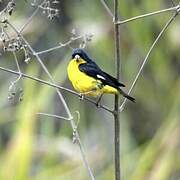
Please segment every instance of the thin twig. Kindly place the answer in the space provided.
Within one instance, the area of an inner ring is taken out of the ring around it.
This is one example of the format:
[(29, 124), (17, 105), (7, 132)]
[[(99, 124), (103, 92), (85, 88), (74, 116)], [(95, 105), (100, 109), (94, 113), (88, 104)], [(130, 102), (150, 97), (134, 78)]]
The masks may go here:
[[(128, 96), (129, 95), (136, 84), (138, 79), (139, 78), (142, 71), (151, 53), (155, 46), (158, 42), (160, 38), (165, 31), (169, 26), (174, 19), (175, 19), (178, 14), (178, 10), (170, 19), (165, 25), (158, 35), (157, 37), (151, 46), (145, 57), (141, 66), (131, 86), (128, 92)], [(122, 110), (123, 112), (124, 107), (126, 103), (127, 99), (125, 98), (123, 102), (119, 108), (120, 113)]]
[(19, 77), (12, 83), (17, 83), (21, 78), (22, 76), (21, 71), (17, 58), (16, 54), (13, 50), (13, 54), (15, 61), (19, 74)]
[(89, 164), (86, 158), (85, 152), (83, 148), (83, 146), (80, 140), (79, 141), (80, 138), (77, 130), (77, 126), (74, 121), (74, 119), (71, 119), (70, 121), (73, 127), (74, 127), (73, 130), (74, 130), (73, 135), (75, 135), (76, 140), (73, 142), (77, 142), (78, 145), (80, 149), (81, 153), (82, 156), (81, 156), (86, 168), (87, 168), (89, 176), (90, 176), (92, 180), (95, 180), (95, 178), (93, 174)]
[(72, 120), (67, 118), (66, 118), (62, 116), (52, 114), (46, 113), (44, 113), (40, 112), (42, 113), (37, 113), (37, 115), (41, 115), (45, 116), (50, 117), (61, 119), (68, 121)]
[[(116, 180), (120, 180), (121, 178), (120, 160), (120, 118), (120, 114), (118, 113), (119, 103), (119, 95), (115, 95), (114, 112), (114, 149), (115, 167), (115, 178)], [(116, 67), (117, 75), (116, 76), (119, 81), (120, 77), (120, 26), (117, 24), (114, 25), (115, 44), (115, 55)], [(119, 0), (114, 0), (114, 18), (115, 22), (118, 21), (118, 8)]]
[[(20, 76), (18, 75), (20, 75), (24, 78), (30, 79), (38, 82), (49, 86), (52, 87), (57, 88), (59, 89), (67, 92), (77, 96), (78, 97), (82, 96), (78, 93), (74, 91), (64, 87), (60, 86), (56, 83), (52, 83), (38, 78), (36, 77), (35, 77), (22, 73), (9, 69), (1, 67), (0, 66), (0, 70), (6, 72), (16, 75)], [(108, 106), (102, 105), (101, 104), (97, 107), (103, 109), (111, 113), (113, 113), (113, 111), (107, 107)], [(89, 98), (85, 97), (82, 99), (85, 100), (90, 103), (95, 105), (96, 107), (97, 105), (96, 101), (93, 100)]]
[[(21, 37), (21, 38), (27, 46), (31, 52), (33, 54), (34, 54), (37, 60), (40, 64), (43, 69), (50, 79), (53, 84), (54, 82), (53, 77), (51, 75), (49, 71), (45, 65), (44, 64), (40, 57), (39, 57), (31, 46), (24, 37), (17, 29), (13, 24), (8, 21), (7, 20), (7, 25), (8, 23), (10, 27), (16, 32), (19, 37)], [(72, 116), (68, 107), (60, 91), (59, 90), (58, 88), (57, 91), (57, 92), (60, 99), (63, 104), (64, 107), (68, 116), (68, 118), (71, 118)]]
[[(20, 66), (18, 62), (17, 55), (16, 57), (16, 53), (14, 50), (12, 53), (14, 57), (15, 63), (19, 73), (20, 73), (18, 78), (14, 81), (13, 80), (13, 84), (17, 83), (21, 78), (21, 71)], [(5, 29), (4, 30), (4, 31), (9, 40), (11, 39), (11, 38), (8, 33), (7, 33)]]
[(114, 16), (110, 9), (104, 0), (100, 0), (102, 4), (108, 13), (113, 19), (114, 17)]
[[(24, 42), (27, 46), (31, 52), (33, 54), (34, 54), (37, 60), (40, 64), (43, 69), (50, 79), (53, 84), (54, 82), (54, 80), (50, 73), (44, 64), (39, 56), (34, 50), (31, 46), (23, 36), (17, 29), (14, 25), (7, 20), (6, 22), (17, 34)], [(77, 142), (79, 146), (81, 153), (81, 154), (83, 161), (88, 173), (92, 180), (94, 180), (95, 179), (89, 164), (85, 155), (85, 152), (80, 139), (78, 132), (74, 123), (73, 124), (73, 120), (71, 120), (70, 123), (72, 128), (76, 135)], [(66, 102), (58, 88), (56, 88), (56, 91), (61, 101), (62, 102), (67, 114), (69, 119), (71, 119), (73, 118), (71, 113), (66, 103)]]
[(16, 54), (13, 50), (13, 54), (17, 68), (19, 72), (20, 74), (21, 72), (20, 65), (19, 65)]
[(143, 18), (155, 15), (160, 14), (166, 12), (172, 11), (176, 11), (179, 6), (180, 5), (173, 7), (161, 10), (149, 13), (141, 15), (134, 17), (121, 21), (119, 21), (116, 23), (114, 23), (120, 25), (123, 24), (128, 23), (128, 22)]
[(38, 6), (31, 16), (30, 16), (23, 26), (22, 26), (19, 31), (21, 34), (23, 30), (29, 25), (33, 18), (38, 12), (39, 10), (39, 6)]
[(36, 55), (34, 56), (38, 55), (50, 52), (61, 48), (69, 45), (74, 41), (75, 41), (84, 37), (82, 34), (81, 36), (79, 36), (72, 38), (68, 41), (64, 43), (62, 43), (59, 45), (52, 48), (49, 48), (49, 49), (37, 52), (36, 51), (34, 55)]
[(39, 5), (38, 5), (34, 12), (32, 14), (21, 28), (20, 27), (19, 33), (23, 33), (21, 32), (29, 25), (33, 18), (34, 16), (35, 18), (35, 15), (39, 12), (40, 6), (44, 4), (46, 1), (47, 0), (45, 0)]

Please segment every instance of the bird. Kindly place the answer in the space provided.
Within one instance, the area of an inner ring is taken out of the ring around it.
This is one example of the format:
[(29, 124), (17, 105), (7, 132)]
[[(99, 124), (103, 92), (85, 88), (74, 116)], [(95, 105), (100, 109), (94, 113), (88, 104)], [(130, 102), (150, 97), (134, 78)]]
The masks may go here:
[(67, 67), (67, 71), (68, 77), (71, 82), (74, 89), (78, 92), (84, 97), (85, 95), (95, 97), (99, 97), (97, 104), (100, 100), (103, 94), (119, 94), (131, 101), (135, 103), (135, 98), (134, 98), (130, 96), (122, 90), (122, 87), (125, 87), (125, 85), (117, 80), (117, 79), (104, 71), (97, 65), (93, 59), (89, 57), (89, 55), (83, 50), (85, 49), (78, 48), (74, 49), (73, 48), (72, 56), (70, 61)]

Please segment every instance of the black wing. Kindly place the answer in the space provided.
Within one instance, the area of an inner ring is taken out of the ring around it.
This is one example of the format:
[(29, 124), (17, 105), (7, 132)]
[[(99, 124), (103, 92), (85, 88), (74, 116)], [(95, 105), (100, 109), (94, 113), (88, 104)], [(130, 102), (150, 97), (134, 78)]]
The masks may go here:
[(118, 87), (122, 86), (120, 87), (125, 87), (125, 85), (124, 84), (119, 82), (117, 79), (110, 75), (105, 72), (102, 73), (106, 74), (107, 78), (108, 76)]
[(101, 82), (105, 85), (109, 85), (113, 87), (118, 88), (121, 86), (121, 87), (125, 87), (125, 85), (119, 82), (118, 81), (117, 79), (108, 74), (104, 72), (94, 63), (91, 64), (87, 63), (83, 63), (85, 64), (81, 64), (79, 65), (79, 69), (82, 73), (83, 72), (89, 76), (90, 76), (96, 79), (101, 80)]

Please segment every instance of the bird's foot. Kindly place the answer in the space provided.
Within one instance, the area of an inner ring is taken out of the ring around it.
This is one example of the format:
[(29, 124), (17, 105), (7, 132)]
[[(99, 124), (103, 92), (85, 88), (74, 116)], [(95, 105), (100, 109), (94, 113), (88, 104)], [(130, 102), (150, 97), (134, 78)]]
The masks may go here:
[(101, 94), (98, 99), (96, 103), (97, 108), (100, 108), (101, 104), (100, 102), (102, 98), (103, 94)]
[(80, 100), (84, 100), (84, 93), (79, 93), (79, 98)]
[(100, 101), (97, 101), (96, 103), (96, 107), (99, 108), (101, 107), (101, 105)]

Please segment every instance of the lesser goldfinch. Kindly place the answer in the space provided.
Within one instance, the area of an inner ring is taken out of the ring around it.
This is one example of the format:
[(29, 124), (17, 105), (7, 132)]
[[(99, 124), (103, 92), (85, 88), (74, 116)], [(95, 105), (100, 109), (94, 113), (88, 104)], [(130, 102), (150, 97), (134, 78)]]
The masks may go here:
[(118, 80), (102, 70), (100, 68), (87, 54), (83, 49), (79, 49), (74, 49), (72, 54), (72, 58), (69, 63), (67, 69), (68, 76), (75, 90), (82, 94), (82, 95), (95, 96), (93, 97), (101, 96), (105, 93), (116, 94), (120, 94), (135, 103), (135, 99), (124, 92), (121, 88), (126, 86), (122, 83), (118, 81)]

